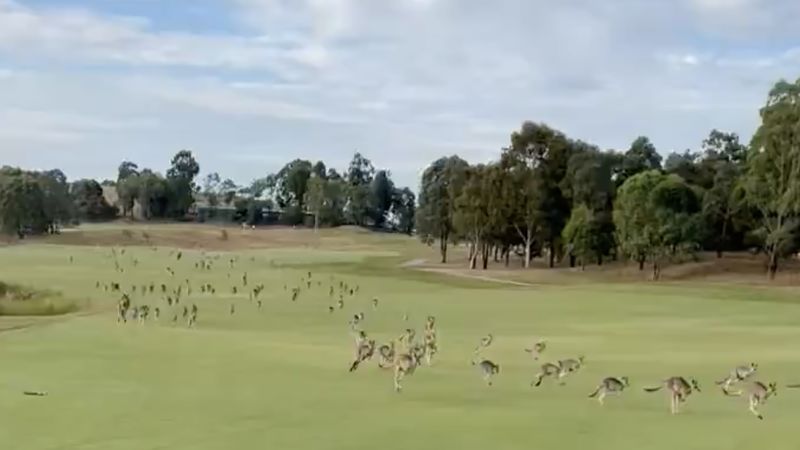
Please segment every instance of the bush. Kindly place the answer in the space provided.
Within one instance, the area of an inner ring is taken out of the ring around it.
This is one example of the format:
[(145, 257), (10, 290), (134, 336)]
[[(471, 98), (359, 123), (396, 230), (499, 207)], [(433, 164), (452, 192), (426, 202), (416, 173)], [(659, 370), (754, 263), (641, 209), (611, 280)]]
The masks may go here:
[(40, 292), (25, 288), (0, 282), (0, 316), (47, 316), (67, 314), (78, 310), (78, 305), (62, 298), (57, 294), (49, 292)]

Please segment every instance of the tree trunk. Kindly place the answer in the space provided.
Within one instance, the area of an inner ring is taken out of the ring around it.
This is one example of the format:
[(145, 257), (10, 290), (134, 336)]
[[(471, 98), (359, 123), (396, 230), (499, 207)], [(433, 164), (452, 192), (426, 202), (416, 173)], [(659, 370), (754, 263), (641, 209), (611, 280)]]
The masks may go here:
[(570, 254), (569, 257), (569, 264), (570, 268), (574, 268), (576, 264), (576, 257), (574, 254)]
[(638, 260), (639, 266), (639, 270), (642, 271), (644, 270), (645, 258), (646, 257), (640, 256)]
[(531, 233), (529, 232), (525, 240), (525, 249), (524, 268), (528, 269), (530, 267), (531, 253), (531, 248), (532, 242)]
[(440, 245), (441, 263), (444, 264), (447, 262), (447, 245), (448, 233), (443, 231), (440, 235)]
[(499, 262), (499, 253), (500, 249), (499, 246), (495, 246), (494, 249), (494, 262)]
[(717, 248), (716, 252), (717, 258), (722, 258), (723, 254), (723, 248), (726, 240), (727, 224), (728, 220), (724, 220), (723, 223), (721, 234), (718, 240)]
[(556, 253), (555, 250), (554, 243), (555, 242), (551, 241), (549, 247), (550, 250), (549, 255), (549, 268), (554, 268), (555, 262)]
[(770, 280), (774, 280), (776, 276), (778, 268), (778, 253), (774, 250), (770, 252), (769, 256), (768, 273), (768, 277)]
[(506, 246), (504, 249), (505, 267), (509, 267), (510, 259), (510, 252), (511, 250), (509, 246)]
[(598, 254), (597, 257), (597, 264), (598, 266), (602, 266), (603, 262), (603, 256), (602, 254)]
[(660, 266), (656, 259), (654, 258), (652, 269), (653, 269), (653, 275), (652, 273), (653, 279), (654, 281), (658, 281), (660, 277)]
[(477, 266), (477, 261), (478, 255), (477, 246), (474, 242), (473, 244), (472, 242), (470, 251), (469, 268), (471, 270), (475, 270)]
[(482, 266), (483, 270), (487, 270), (488, 268), (488, 263), (491, 252), (491, 248), (492, 247), (487, 244), (483, 244)]
[(319, 227), (319, 213), (316, 213), (314, 216), (314, 229), (315, 233), (318, 233)]

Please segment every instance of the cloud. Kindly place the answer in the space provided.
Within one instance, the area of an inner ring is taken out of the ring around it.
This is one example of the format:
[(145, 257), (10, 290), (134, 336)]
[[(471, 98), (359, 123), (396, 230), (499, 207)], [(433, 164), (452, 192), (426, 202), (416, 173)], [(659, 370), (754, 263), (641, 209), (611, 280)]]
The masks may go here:
[(85, 139), (91, 133), (113, 133), (134, 130), (142, 131), (157, 127), (157, 120), (145, 118), (117, 118), (98, 116), (93, 116), (62, 112), (16, 108), (5, 108), (0, 110), (0, 138), (19, 140), (30, 140), (51, 143), (73, 142)]
[[(625, 148), (636, 135), (648, 134), (662, 152), (696, 147), (712, 127), (736, 131), (746, 139), (758, 124), (757, 110), (774, 80), (800, 75), (800, 28), (792, 25), (800, 18), (800, 3), (790, 0), (619, 0), (613, 2), (521, 0), (226, 0), (229, 27), (207, 31), (187, 17), (179, 23), (160, 21), (157, 6), (138, 8), (140, 17), (119, 16), (95, 1), (90, 9), (73, 0), (47, 6), (0, 0), (0, 101), (6, 124), (0, 123), (0, 158), (15, 164), (61, 164), (69, 174), (101, 177), (125, 158), (162, 170), (171, 153), (186, 146), (197, 152), (203, 165), (241, 182), (277, 169), (281, 162), (298, 157), (326, 160), (341, 170), (356, 148), (371, 157), (377, 166), (391, 169), (399, 184), (416, 186), (418, 173), (436, 156), (457, 152), (474, 161), (485, 161), (507, 144), (510, 133), (525, 119), (547, 122), (573, 136), (609, 148)], [(57, 155), (71, 152), (97, 154), (89, 162)]]
[(277, 37), (221, 34), (204, 34), (182, 31), (155, 31), (146, 18), (105, 15), (78, 8), (34, 9), (10, 0), (0, 0), (0, 53), (22, 60), (35, 60), (43, 57), (49, 62), (57, 61), (65, 65), (76, 62), (118, 64), (137, 66), (155, 66), (240, 69), (266, 69), (279, 71), (297, 63), (303, 63), (311, 59), (308, 54), (309, 50), (294, 42)]
[(729, 39), (754, 41), (761, 42), (800, 36), (800, 29), (796, 25), (800, 19), (800, 3), (792, 0), (685, 0), (688, 4), (689, 11), (695, 14), (695, 19), (702, 23), (706, 30), (725, 37)]
[[(258, 93), (258, 86), (236, 83), (229, 85), (219, 80), (211, 78), (205, 79), (179, 79), (159, 77), (132, 77), (121, 81), (124, 88), (131, 92), (135, 92), (149, 98), (225, 116), (247, 116), (264, 117), (285, 120), (297, 120), (339, 123), (351, 123), (358, 122), (358, 118), (344, 116), (340, 114), (325, 114), (320, 108), (302, 105), (297, 102), (277, 100), (277, 93), (269, 89)], [(241, 92), (244, 88), (248, 92)]]

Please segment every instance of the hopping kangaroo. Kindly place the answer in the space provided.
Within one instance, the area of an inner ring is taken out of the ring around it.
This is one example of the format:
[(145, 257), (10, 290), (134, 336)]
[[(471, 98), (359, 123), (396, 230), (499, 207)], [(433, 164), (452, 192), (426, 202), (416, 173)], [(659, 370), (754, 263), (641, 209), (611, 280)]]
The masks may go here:
[(488, 347), (492, 344), (493, 340), (493, 335), (490, 333), (483, 337), (474, 351), (474, 354), (477, 355), (484, 349)]
[(717, 385), (721, 385), (724, 393), (728, 394), (728, 391), (731, 385), (736, 383), (745, 381), (752, 377), (757, 371), (758, 367), (757, 363), (751, 363), (747, 365), (738, 366), (731, 370), (728, 376), (724, 379), (716, 382)]
[(409, 352), (397, 355), (394, 361), (394, 388), (396, 392), (401, 392), (402, 388), (401, 381), (407, 375), (413, 375), (413, 374), (418, 366), (423, 355), (421, 353), (417, 348), (412, 348)]
[(589, 395), (589, 398), (593, 398), (597, 397), (600, 404), (604, 405), (604, 399), (607, 395), (614, 394), (620, 394), (629, 386), (629, 382), (628, 378), (623, 376), (624, 377), (608, 377), (602, 380), (595, 391)]
[[(584, 357), (582, 355), (577, 359), (569, 359), (561, 360), (555, 363), (546, 363), (542, 365), (540, 371), (535, 377), (530, 386), (540, 386), (544, 378), (549, 377), (554, 377), (558, 380), (562, 380), (568, 375), (573, 373), (580, 369), (584, 363)], [(563, 380), (561, 384), (566, 384)]]
[(532, 348), (528, 348), (524, 349), (527, 353), (531, 354), (532, 360), (538, 360), (539, 358), (546, 348), (546, 341), (540, 340), (534, 344)]
[(500, 365), (496, 364), (489, 360), (482, 360), (481, 362), (476, 364), (473, 360), (473, 365), (477, 365), (481, 372), (482, 376), (484, 380), (488, 386), (492, 386), (492, 377), (500, 372)]
[(677, 376), (665, 379), (659, 387), (643, 388), (647, 392), (655, 392), (661, 390), (662, 388), (666, 388), (670, 395), (671, 414), (677, 414), (679, 411), (679, 403), (685, 402), (688, 396), (694, 391), (700, 392), (699, 384), (693, 377), (688, 381), (682, 377)]
[(356, 370), (362, 362), (366, 361), (372, 358), (375, 348), (375, 340), (370, 340), (363, 343), (359, 346), (356, 357), (350, 367), (349, 371), (352, 372)]
[(426, 328), (423, 338), (423, 346), (425, 350), (425, 356), (426, 362), (428, 366), (432, 365), (432, 361), (433, 357), (438, 351), (438, 347), (436, 331), (432, 328), (428, 329)]
[(750, 412), (754, 414), (758, 419), (763, 420), (762, 414), (758, 411), (757, 407), (765, 403), (772, 396), (777, 395), (777, 383), (772, 382), (767, 385), (758, 381), (754, 381), (748, 383), (745, 387), (744, 392), (741, 390), (734, 392), (725, 391), (726, 395), (733, 396), (740, 396), (744, 393), (748, 394), (749, 408)]
[(378, 368), (390, 368), (392, 365), (395, 358), (395, 342), (391, 341), (390, 343), (381, 345), (378, 349), (378, 351), (380, 358), (378, 364)]

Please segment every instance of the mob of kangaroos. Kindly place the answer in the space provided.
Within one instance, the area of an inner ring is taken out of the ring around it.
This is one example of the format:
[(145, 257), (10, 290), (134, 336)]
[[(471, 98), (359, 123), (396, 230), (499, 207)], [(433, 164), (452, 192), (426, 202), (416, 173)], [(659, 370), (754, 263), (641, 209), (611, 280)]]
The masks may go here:
[[(433, 358), (439, 354), (440, 344), (436, 316), (427, 316), (418, 339), (417, 329), (411, 324), (408, 311), (402, 311), (403, 331), (399, 336), (379, 344), (377, 340), (369, 337), (362, 327), (368, 325), (386, 309), (391, 310), (391, 304), (380, 302), (376, 296), (359, 303), (359, 286), (338, 281), (338, 302), (330, 304), (336, 297), (336, 284), (331, 276), (327, 299), (327, 310), (331, 317), (341, 317), (336, 311), (345, 309), (344, 297), (349, 296), (348, 305), (357, 304), (360, 309), (348, 309), (350, 330), (353, 335), (353, 357), (348, 368), (350, 372), (355, 372), (375, 357), (378, 368), (392, 372), (394, 391), (402, 393), (404, 381), (423, 367), (433, 367)], [(127, 283), (128, 291), (117, 281), (108, 282), (94, 281), (95, 289), (120, 294), (116, 307), (116, 322), (144, 324), (149, 321), (160, 321), (163, 311), (167, 321), (177, 324), (181, 315), (189, 329), (197, 325), (199, 309), (192, 294), (192, 283), (189, 278), (178, 282), (184, 276), (179, 263), (164, 269), (172, 282), (157, 285), (155, 279), (140, 285)], [(749, 412), (760, 420), (765, 420), (760, 408), (777, 395), (778, 386), (776, 382), (763, 382), (755, 379), (760, 372), (758, 363), (752, 362), (732, 368), (723, 379), (713, 381), (726, 396), (747, 398)], [(548, 379), (562, 385), (585, 369), (586, 361), (583, 355), (575, 358), (557, 359), (540, 363), (531, 383), (531, 387), (539, 387)], [(670, 413), (677, 414), (693, 393), (701, 393), (700, 384), (694, 377), (672, 376), (661, 381), (658, 385), (645, 387), (644, 392), (665, 391), (670, 401)], [(493, 386), (501, 375), (500, 365), (495, 358), (486, 356), (497, 347), (495, 334), (489, 333), (481, 338), (472, 351), (471, 363), (487, 387)], [(630, 390), (631, 382), (627, 376), (604, 377), (589, 396), (603, 406), (609, 396), (619, 397)], [(294, 288), (284, 284), (284, 291), (290, 291), (290, 301), (296, 302), (302, 298), (313, 299), (312, 278), (323, 293), (322, 281), (308, 272)], [(251, 303), (261, 309), (264, 285), (255, 283), (248, 289), (248, 272), (241, 274), (241, 283), (230, 286), (234, 296), (247, 291)], [(540, 339), (523, 349), (529, 356), (525, 359), (538, 362), (546, 352), (552, 352), (546, 340)], [(210, 283), (196, 281), (194, 285), (202, 295), (216, 295), (216, 288)], [(205, 256), (194, 264), (195, 269), (207, 272), (212, 270), (212, 258)], [(123, 250), (118, 253), (112, 249), (115, 272), (123, 273)], [(231, 302), (227, 314), (234, 316), (246, 311), (244, 304)], [(164, 304), (147, 303), (147, 297), (160, 296)], [(134, 259), (128, 273), (136, 273), (138, 261)], [(192, 257), (176, 252), (175, 262), (180, 263), (183, 256)], [(362, 310), (369, 306), (372, 311), (368, 319)], [(230, 259), (231, 270), (236, 266), (237, 259)], [(800, 384), (788, 384), (786, 388), (800, 388)], [(71, 258), (70, 263), (78, 263)]]
[[(416, 343), (414, 328), (408, 328), (399, 337), (379, 346), (377, 350), (379, 368), (392, 369), (395, 392), (402, 392), (404, 379), (417, 371), (425, 360), (430, 367), (430, 357), (437, 350), (435, 320), (431, 315), (425, 323), (423, 343)], [(749, 411), (760, 420), (764, 418), (758, 408), (777, 393), (777, 383), (765, 383), (751, 380), (759, 369), (756, 362), (732, 368), (727, 377), (716, 382), (727, 396), (744, 396), (748, 398)], [(700, 384), (694, 377), (672, 376), (661, 381), (658, 385), (644, 388), (645, 392), (665, 391), (669, 398), (671, 415), (679, 414), (682, 404), (687, 402), (691, 394), (701, 392)], [(576, 374), (586, 365), (585, 356), (542, 363), (531, 384), (532, 388), (541, 386), (545, 379), (551, 379), (564, 385), (567, 378)], [(482, 355), (494, 341), (494, 336), (490, 334), (485, 336), (474, 350), (471, 365), (477, 368), (483, 382), (490, 387), (501, 372), (500, 364)], [(603, 406), (608, 396), (620, 396), (630, 388), (631, 384), (628, 376), (609, 376), (601, 380), (589, 397), (597, 400)], [(368, 341), (362, 331), (356, 341), (356, 356), (349, 370), (353, 371), (365, 361), (371, 359), (375, 351), (375, 341)], [(547, 346), (541, 339), (531, 348), (523, 349), (537, 360)], [(800, 384), (793, 384), (787, 388), (800, 388)]]

